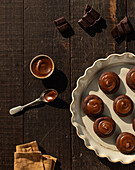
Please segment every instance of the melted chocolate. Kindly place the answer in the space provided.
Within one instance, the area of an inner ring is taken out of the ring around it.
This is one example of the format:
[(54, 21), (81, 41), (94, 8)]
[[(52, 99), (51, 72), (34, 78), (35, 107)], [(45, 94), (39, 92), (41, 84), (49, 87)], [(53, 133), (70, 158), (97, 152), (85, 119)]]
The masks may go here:
[(116, 110), (121, 113), (124, 114), (128, 113), (131, 109), (132, 105), (131, 106), (131, 101), (129, 99), (125, 99), (123, 98), (119, 100), (118, 100), (116, 104)]
[(45, 94), (45, 100), (48, 102), (50, 102), (56, 99), (57, 95), (57, 92), (53, 90), (51, 91), (49, 91), (49, 92)]
[(95, 132), (98, 136), (103, 138), (111, 136), (114, 132), (116, 127), (116, 123), (114, 121), (111, 117), (109, 117), (105, 116), (107, 117), (103, 117), (96, 119), (96, 121), (94, 123), (93, 127)]
[(53, 66), (52, 62), (49, 58), (42, 56), (40, 57), (39, 57), (33, 61), (32, 66), (32, 70), (35, 75), (41, 78), (44, 78), (48, 76), (52, 71), (53, 70)]
[(135, 132), (135, 117), (133, 120), (132, 126)]
[(105, 90), (109, 92), (112, 91), (116, 88), (117, 83), (116, 82), (116, 78), (111, 74), (106, 74), (108, 75), (104, 75), (101, 80), (101, 86), (105, 89), (107, 89)]
[(98, 129), (101, 133), (106, 134), (110, 134), (113, 130), (113, 126), (111, 122), (106, 120), (102, 120), (98, 125)]
[(87, 105), (87, 109), (88, 111), (93, 113), (94, 114), (99, 113), (97, 112), (101, 112), (102, 108), (101, 101), (96, 99), (92, 99), (88, 101)]
[(134, 142), (132, 138), (129, 134), (122, 136), (119, 142), (119, 143), (121, 146), (122, 147), (127, 151), (129, 152), (133, 150), (134, 148)]
[(86, 115), (90, 117), (93, 116), (91, 117), (95, 117), (103, 113), (104, 107), (103, 101), (97, 96), (95, 95), (90, 95), (86, 97), (83, 102), (82, 105), (83, 110)]
[(130, 69), (128, 73), (127, 72), (126, 81), (127, 84), (131, 89), (135, 89), (135, 67), (131, 69)]
[(131, 76), (131, 80), (134, 85), (135, 83), (135, 72), (132, 72)]
[(120, 85), (120, 80), (117, 74), (113, 72), (106, 72), (102, 73), (99, 79), (99, 85), (102, 91), (107, 94), (115, 93), (118, 89)]
[(113, 106), (115, 113), (119, 115), (119, 116), (123, 116), (123, 117), (128, 115), (132, 113), (133, 109), (133, 102), (132, 101), (128, 96), (124, 95), (121, 95), (117, 97), (114, 101)]
[(116, 145), (119, 151), (123, 153), (131, 153), (135, 148), (135, 136), (133, 134), (126, 132), (124, 132), (120, 134), (119, 135), (116, 141)]

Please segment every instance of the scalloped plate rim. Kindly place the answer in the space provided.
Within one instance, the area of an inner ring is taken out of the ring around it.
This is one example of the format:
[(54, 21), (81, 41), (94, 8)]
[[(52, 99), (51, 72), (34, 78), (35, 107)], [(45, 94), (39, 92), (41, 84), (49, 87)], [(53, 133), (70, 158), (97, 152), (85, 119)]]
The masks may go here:
[(83, 138), (82, 134), (81, 136), (79, 130), (77, 122), (76, 125), (73, 120), (73, 119), (75, 115), (73, 111), (72, 112), (72, 107), (74, 103), (75, 99), (74, 98), (74, 93), (78, 90), (79, 86), (79, 83), (81, 79), (85, 78), (85, 77), (87, 74), (88, 70), (92, 69), (96, 64), (96, 63), (101, 62), (103, 62), (109, 60), (111, 57), (116, 56), (121, 57), (125, 55), (130, 55), (135, 58), (135, 54), (134, 54), (130, 52), (125, 52), (121, 54), (113, 53), (115, 54), (110, 54), (108, 57), (104, 58), (97, 59), (92, 65), (93, 66), (91, 66), (86, 69), (85, 70), (83, 75), (79, 77), (77, 81), (76, 86), (72, 92), (72, 101), (70, 105), (70, 111), (72, 114), (71, 121), (72, 125), (76, 128), (76, 132), (79, 138), (80, 138), (84, 141), (84, 145), (89, 149), (94, 151), (96, 154), (98, 156), (102, 158), (106, 158), (111, 162), (115, 163), (120, 162), (123, 164), (129, 164), (135, 161), (135, 159), (132, 160), (128, 162), (124, 162), (123, 160), (119, 159), (120, 160), (115, 160), (115, 161), (111, 159), (108, 155), (100, 155), (97, 150), (98, 149), (93, 148), (90, 143), (90, 146), (89, 147), (86, 143), (86, 140), (84, 136)]

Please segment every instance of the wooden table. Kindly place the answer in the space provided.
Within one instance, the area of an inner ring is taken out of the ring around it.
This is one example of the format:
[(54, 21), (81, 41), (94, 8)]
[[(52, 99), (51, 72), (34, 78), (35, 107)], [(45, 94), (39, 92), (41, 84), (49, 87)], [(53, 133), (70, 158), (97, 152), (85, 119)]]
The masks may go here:
[[(78, 77), (82, 75), (87, 67), (91, 65), (97, 59), (106, 57), (112, 53), (122, 53), (126, 51), (135, 52), (135, 35), (131, 36), (128, 41), (124, 41), (118, 45), (113, 39), (110, 33), (111, 30), (126, 14), (135, 29), (135, 21), (134, 12), (135, 2), (132, 0), (94, 0), (90, 1), (84, 0), (13, 0), (1, 0), (0, 3), (0, 81), (0, 139), (0, 170), (13, 170), (13, 155), (16, 145), (36, 140), (40, 146), (40, 150), (44, 153), (50, 154), (58, 158), (56, 169), (71, 170), (99, 170), (118, 169), (122, 170), (133, 169), (135, 168), (135, 163), (128, 165), (123, 165), (120, 163), (111, 163), (105, 158), (101, 158), (97, 157), (94, 151), (88, 150), (84, 145), (82, 140), (77, 136), (75, 128), (71, 124), (71, 114), (69, 110), (69, 105), (71, 101), (71, 91), (75, 88)], [(94, 7), (102, 16), (106, 20), (107, 28), (93, 37), (90, 36), (80, 28), (77, 22), (83, 15), (84, 8), (86, 3), (88, 3)], [(37, 79), (30, 73), (29, 64), (32, 58), (39, 54), (47, 54), (54, 60), (56, 68), (54, 76), (42, 81), (42, 80)], [(53, 104), (42, 104), (34, 106), (28, 109), (16, 116), (10, 116), (8, 112), (11, 107), (29, 102), (38, 97), (39, 95), (45, 88), (54, 88), (58, 90), (59, 94), (59, 99)], [(63, 38), (54, 25), (53, 20), (63, 16), (70, 22), (76, 34), (70, 38)]]

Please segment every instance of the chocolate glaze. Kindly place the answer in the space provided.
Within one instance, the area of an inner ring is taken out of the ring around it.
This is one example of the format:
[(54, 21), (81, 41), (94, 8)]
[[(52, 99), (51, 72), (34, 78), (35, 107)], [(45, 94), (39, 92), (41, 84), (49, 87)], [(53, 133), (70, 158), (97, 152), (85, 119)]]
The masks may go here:
[(97, 96), (95, 95), (90, 95), (88, 96), (84, 99), (84, 100), (82, 104), (82, 108), (85, 114), (90, 117), (95, 117), (103, 113), (104, 107), (103, 101)]
[(132, 124), (132, 126), (135, 132), (135, 119), (134, 117)]
[(46, 77), (51, 73), (53, 69), (53, 65), (51, 60), (47, 57), (42, 56), (40, 57), (39, 57), (33, 61), (32, 66), (32, 70), (35, 75), (41, 78), (45, 78)]
[(131, 69), (130, 69), (128, 73), (127, 72), (126, 81), (127, 84), (131, 89), (135, 89), (135, 67)]
[(93, 127), (95, 132), (98, 136), (103, 138), (111, 136), (114, 132), (116, 127), (116, 123), (114, 121), (111, 117), (103, 117), (96, 119), (96, 121), (94, 123)]
[(47, 102), (50, 102), (56, 99), (57, 95), (57, 92), (54, 90), (49, 91), (48, 93), (46, 93), (44, 97)]
[(117, 74), (113, 72), (106, 72), (102, 73), (102, 74), (99, 79), (99, 85), (101, 89), (104, 93), (109, 94), (115, 93), (118, 89), (120, 85), (120, 80)]
[(134, 151), (135, 147), (135, 136), (132, 134), (127, 132), (123, 132), (122, 134), (121, 132), (117, 138), (116, 142), (116, 146), (121, 153), (132, 153), (130, 152)]
[(132, 113), (133, 109), (133, 102), (132, 101), (128, 96), (124, 95), (121, 95), (119, 96), (114, 100), (113, 105), (114, 110), (116, 114), (122, 117), (128, 116), (128, 115)]

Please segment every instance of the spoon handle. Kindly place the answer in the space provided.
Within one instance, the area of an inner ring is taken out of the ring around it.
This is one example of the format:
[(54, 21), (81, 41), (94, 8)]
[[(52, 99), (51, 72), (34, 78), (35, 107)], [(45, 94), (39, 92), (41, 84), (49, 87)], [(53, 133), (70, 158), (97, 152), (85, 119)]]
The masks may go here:
[(23, 106), (18, 106), (16, 107), (15, 107), (9, 110), (10, 115), (13, 115), (23, 110)]
[(21, 111), (26, 107), (31, 105), (37, 102), (41, 101), (40, 98), (37, 99), (23, 106), (18, 106), (13, 108), (9, 110), (10, 115), (13, 115)]

